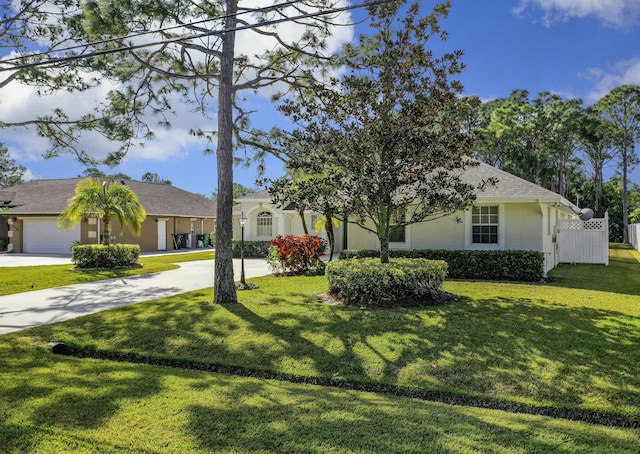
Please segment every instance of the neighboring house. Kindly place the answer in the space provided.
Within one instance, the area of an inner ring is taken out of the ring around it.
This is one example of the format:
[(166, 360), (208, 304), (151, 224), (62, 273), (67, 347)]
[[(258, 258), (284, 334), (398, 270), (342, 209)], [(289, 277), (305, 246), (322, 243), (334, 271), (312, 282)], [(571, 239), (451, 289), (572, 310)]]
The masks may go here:
[[(391, 249), (510, 250), (533, 250), (543, 252), (545, 256), (545, 272), (558, 264), (558, 248), (556, 242), (557, 227), (560, 220), (577, 218), (578, 208), (560, 195), (486, 164), (481, 164), (466, 170), (463, 176), (465, 182), (475, 185), (491, 177), (498, 179), (496, 186), (488, 185), (484, 191), (478, 193), (475, 207), (435, 220), (410, 225), (392, 234)], [(239, 216), (243, 213), (248, 218), (245, 229), (245, 240), (268, 240), (279, 234), (303, 234), (299, 213), (291, 206), (279, 209), (272, 203), (267, 191), (261, 191), (238, 200), (234, 210), (234, 236), (240, 238)], [(335, 229), (336, 251), (344, 249), (379, 249), (379, 243), (375, 235), (352, 223)], [(316, 234), (312, 229), (314, 219), (317, 214), (305, 213), (307, 225), (311, 234)], [(324, 233), (317, 233), (324, 237)]]
[[(70, 231), (61, 231), (58, 227), (57, 218), (75, 192), (75, 186), (82, 178), (68, 179), (36, 180), (0, 190), (0, 207), (9, 207), (3, 213), (5, 221), (9, 226), (8, 234), (10, 242), (9, 249), (14, 252), (37, 253), (69, 253), (72, 244), (78, 241), (85, 244), (100, 243), (103, 230), (101, 220), (90, 214)], [(112, 242), (139, 244), (142, 251), (171, 250), (181, 246), (187, 246), (185, 239), (190, 235), (209, 234), (213, 231), (216, 211), (216, 203), (206, 198), (170, 185), (150, 183), (128, 180), (121, 181), (135, 192), (147, 213), (147, 217), (142, 226), (141, 236), (133, 236), (126, 226), (122, 231), (116, 216), (113, 215)], [(195, 239), (189, 246), (194, 247), (198, 245)]]

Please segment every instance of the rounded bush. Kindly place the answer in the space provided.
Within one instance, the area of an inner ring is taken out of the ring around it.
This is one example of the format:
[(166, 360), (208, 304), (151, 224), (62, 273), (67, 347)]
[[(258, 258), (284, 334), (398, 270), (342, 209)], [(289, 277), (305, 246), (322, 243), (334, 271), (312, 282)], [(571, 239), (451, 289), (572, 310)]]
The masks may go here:
[(448, 266), (445, 261), (422, 259), (393, 259), (388, 263), (384, 264), (374, 258), (344, 260), (328, 263), (326, 271), (329, 283), (329, 293), (342, 298), (346, 304), (374, 307), (387, 307), (430, 305), (442, 302), (444, 293), (443, 286)]

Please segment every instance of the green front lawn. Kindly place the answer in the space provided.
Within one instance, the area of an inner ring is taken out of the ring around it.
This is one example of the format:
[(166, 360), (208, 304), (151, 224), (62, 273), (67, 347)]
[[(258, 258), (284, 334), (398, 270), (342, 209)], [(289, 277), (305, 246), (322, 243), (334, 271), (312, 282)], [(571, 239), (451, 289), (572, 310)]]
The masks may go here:
[[(627, 273), (640, 274), (640, 265), (633, 250), (615, 249), (609, 266), (560, 266), (546, 285), (509, 283), (448, 281), (445, 288), (461, 297), (455, 304), (419, 309), (361, 309), (316, 303), (315, 296), (327, 290), (325, 277), (263, 278), (251, 280), (261, 288), (238, 293), (242, 304), (213, 306), (210, 289), (133, 305), (0, 337), (0, 439), (6, 439), (9, 452), (107, 451), (214, 452), (640, 452), (640, 430), (423, 401), (386, 395), (244, 377), (258, 372), (264, 375), (292, 374), (303, 380), (323, 379), (373, 388), (383, 386), (445, 394), (455, 401), (469, 401), (500, 408), (547, 409), (556, 414), (640, 424), (640, 283)], [(135, 353), (150, 359), (182, 359), (239, 369), (240, 376), (109, 361), (56, 356), (48, 352), (50, 340), (114, 353)]]
[(55, 356), (42, 344), (34, 345), (34, 339), (24, 334), (0, 337), (0, 437), (3, 453), (268, 453), (486, 453), (637, 453), (640, 449), (638, 430), (614, 428), (550, 418), (438, 403), (323, 387), (141, 365)]
[(0, 274), (2, 278), (0, 289), (0, 296), (5, 295), (61, 286), (136, 275), (160, 272), (178, 268), (174, 263), (197, 260), (210, 260), (214, 258), (214, 251), (210, 250), (196, 253), (158, 255), (158, 256), (141, 257), (139, 261), (143, 266), (142, 268), (122, 270), (75, 270), (72, 265), (57, 265), (10, 267), (0, 267)]

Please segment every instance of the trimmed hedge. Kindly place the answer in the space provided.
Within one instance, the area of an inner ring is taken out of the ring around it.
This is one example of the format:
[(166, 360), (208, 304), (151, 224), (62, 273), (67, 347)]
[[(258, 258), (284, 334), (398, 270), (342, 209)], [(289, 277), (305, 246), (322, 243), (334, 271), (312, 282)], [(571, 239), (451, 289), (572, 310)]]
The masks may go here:
[[(433, 260), (442, 260), (448, 263), (448, 272), (447, 277), (454, 279), (464, 279), (510, 281), (539, 282), (544, 278), (544, 253), (537, 251), (509, 250), (479, 251), (475, 250), (440, 250), (417, 249), (413, 250), (389, 250), (389, 258), (423, 258)], [(340, 259), (379, 257), (380, 252), (376, 250), (345, 250), (340, 253)]]
[(423, 259), (395, 259), (385, 264), (374, 258), (363, 258), (328, 263), (326, 269), (329, 285), (329, 293), (341, 296), (347, 304), (355, 304), (371, 307), (394, 307), (412, 305), (423, 305), (432, 304), (439, 300), (438, 296), (443, 293), (442, 289), (447, 271), (447, 264), (443, 261), (438, 261)]
[(138, 260), (140, 253), (140, 246), (136, 244), (118, 244), (105, 246), (105, 245), (92, 244), (90, 245), (76, 245), (72, 247), (72, 262), (79, 268), (103, 268), (107, 269), (120, 268), (131, 268), (140, 266)]
[[(249, 257), (266, 258), (268, 254), (269, 248), (271, 245), (270, 241), (244, 241), (244, 257)], [(234, 240), (232, 243), (232, 258), (240, 258), (241, 252), (241, 241)]]

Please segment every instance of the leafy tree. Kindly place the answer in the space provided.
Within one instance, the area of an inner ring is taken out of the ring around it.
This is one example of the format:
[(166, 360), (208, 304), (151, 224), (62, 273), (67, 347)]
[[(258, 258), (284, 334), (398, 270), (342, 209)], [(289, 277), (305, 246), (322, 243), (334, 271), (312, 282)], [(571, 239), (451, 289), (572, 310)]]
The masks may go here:
[[(124, 3), (117, 0), (84, 3), (82, 26), (87, 41), (118, 37), (140, 30), (156, 30), (145, 38), (159, 43), (155, 48), (136, 50), (96, 59), (104, 66), (104, 73), (116, 76), (130, 86), (128, 100), (159, 112), (170, 109), (173, 95), (177, 95), (207, 116), (216, 111), (217, 127), (212, 130), (194, 130), (194, 135), (216, 142), (217, 188), (217, 246), (214, 277), (214, 303), (237, 303), (231, 251), (232, 231), (234, 143), (252, 147), (262, 146), (264, 135), (252, 128), (249, 121), (250, 113), (242, 101), (264, 87), (286, 90), (300, 86), (306, 78), (322, 77), (325, 71), (317, 66), (327, 59), (325, 46), (337, 16), (305, 17), (308, 12), (329, 11), (342, 2), (338, 0), (303, 0), (270, 6), (255, 7), (255, 2), (235, 0), (208, 0), (188, 2), (177, 0), (162, 1), (136, 0)], [(237, 28), (243, 28), (242, 33), (256, 33), (255, 41), (264, 44), (264, 50), (253, 55), (241, 54), (235, 47)], [(279, 33), (278, 21), (294, 22), (301, 32), (294, 38)], [(127, 43), (128, 39), (102, 40), (100, 48), (113, 49)], [(168, 24), (177, 25), (181, 28), (161, 28)]]
[(336, 181), (326, 174), (310, 174), (298, 169), (289, 177), (285, 176), (275, 180), (268, 180), (264, 182), (270, 193), (275, 204), (282, 206), (291, 203), (295, 204), (301, 217), (305, 234), (309, 234), (304, 216), (305, 210), (311, 210), (323, 215), (316, 222), (313, 229), (326, 231), (329, 245), (329, 256), (331, 261), (335, 248), (334, 225), (339, 225), (334, 216), (336, 210), (335, 206), (339, 203), (339, 193)]
[[(628, 225), (624, 223), (623, 216), (623, 184), (621, 176), (617, 175), (603, 185), (604, 193), (604, 198), (603, 205), (609, 216), (609, 239), (613, 242), (623, 242)], [(627, 189), (628, 206), (630, 214), (639, 209), (640, 209), (640, 186), (632, 183)]]
[(69, 200), (67, 205), (58, 218), (58, 222), (61, 229), (69, 230), (86, 216), (93, 214), (101, 218), (104, 230), (103, 240), (102, 244), (109, 245), (112, 231), (112, 217), (117, 217), (122, 229), (126, 225), (135, 236), (141, 233), (142, 224), (146, 217), (146, 211), (140, 203), (136, 194), (127, 186), (118, 182), (96, 178), (88, 178), (80, 181), (76, 186), (75, 195)]
[(156, 173), (147, 172), (143, 175), (142, 176), (141, 181), (146, 182), (152, 183), (159, 184), (171, 185), (172, 184), (171, 180), (160, 178), (158, 174)]
[(580, 128), (579, 139), (580, 147), (593, 172), (593, 209), (596, 216), (601, 216), (605, 213), (601, 209), (601, 203), (603, 196), (604, 174), (604, 166), (613, 159), (613, 137), (610, 123), (603, 118), (597, 109), (592, 106), (585, 110), (585, 115)]
[(503, 146), (504, 154), (500, 164), (500, 168), (520, 177), (537, 184), (542, 184), (541, 169), (541, 158), (544, 147), (540, 113), (529, 99), (529, 93), (525, 90), (514, 90), (506, 101), (501, 103), (491, 112), (490, 121), (486, 128), (486, 132), (489, 137), (484, 137), (491, 146), (497, 142)]
[(596, 104), (601, 110), (603, 117), (609, 121), (613, 128), (613, 141), (622, 174), (622, 208), (623, 242), (628, 243), (628, 232), (626, 226), (628, 225), (629, 207), (628, 193), (629, 181), (628, 174), (639, 161), (635, 149), (635, 145), (640, 139), (640, 86), (625, 85), (614, 88)]
[(277, 207), (281, 208), (290, 204), (294, 204), (300, 217), (305, 236), (309, 234), (304, 212), (307, 210), (308, 196), (296, 183), (293, 177), (284, 176), (274, 180), (266, 180), (261, 183), (267, 186), (273, 202)]
[[(232, 195), (234, 201), (238, 199), (254, 193), (256, 192), (256, 189), (247, 187), (239, 183), (234, 182), (232, 186)], [(210, 198), (211, 200), (216, 201), (218, 200), (218, 191), (213, 191)]]
[(131, 180), (131, 177), (121, 172), (109, 175), (99, 169), (95, 167), (90, 167), (85, 169), (78, 177), (100, 177), (104, 179), (123, 180)]
[(580, 162), (576, 158), (581, 121), (584, 115), (581, 100), (575, 99), (564, 100), (557, 95), (546, 92), (541, 92), (537, 98), (530, 100), (528, 92), (524, 90), (514, 90), (508, 99), (492, 103), (492, 109), (489, 124), (480, 130), (482, 147), (479, 156), (487, 161), (486, 156), (501, 152), (491, 150), (504, 150), (499, 159), (489, 159), (489, 163), (498, 162), (502, 169), (566, 196), (566, 176), (567, 168)]
[(290, 151), (289, 168), (313, 175), (328, 175), (339, 192), (336, 208), (337, 217), (347, 218), (377, 235), (381, 247), (380, 258), (383, 263), (388, 262), (389, 236), (393, 230), (414, 223), (436, 218), (466, 208), (474, 202), (476, 188), (461, 181), (460, 172), (471, 164), (472, 137), (464, 131), (459, 122), (467, 103), (458, 97), (463, 88), (459, 82), (449, 78), (461, 72), (460, 50), (435, 57), (426, 45), (432, 37), (445, 38), (446, 34), (440, 27), (439, 20), (448, 16), (450, 3), (435, 6), (432, 15), (421, 16), (418, 2), (410, 5), (400, 19), (399, 11), (404, 1), (369, 7), (373, 26), (378, 32), (371, 36), (360, 36), (359, 46), (347, 46), (344, 55), (346, 73), (339, 81), (334, 79), (330, 86), (315, 85), (308, 95), (295, 100), (289, 99), (281, 107), (281, 111), (300, 127), (282, 137), (281, 149)]
[(474, 155), (475, 158), (490, 165), (500, 168), (504, 168), (509, 158), (509, 144), (506, 138), (498, 136), (488, 129), (491, 119), (492, 112), (506, 102), (505, 98), (500, 98), (482, 103), (479, 99), (472, 98), (467, 105), (466, 119), (465, 123), (468, 130), (476, 135), (476, 139)]
[(576, 153), (579, 143), (579, 135), (581, 123), (584, 116), (584, 111), (582, 107), (582, 101), (578, 99), (563, 100), (560, 96), (544, 92), (540, 94), (539, 100), (546, 129), (548, 136), (545, 144), (547, 177), (549, 188), (563, 196), (567, 195), (566, 189), (568, 168), (573, 164), (577, 164)]
[(9, 155), (9, 150), (0, 143), (0, 189), (16, 185), (23, 182), (24, 173), (26, 172), (26, 168), (20, 165), (16, 165), (16, 161)]

